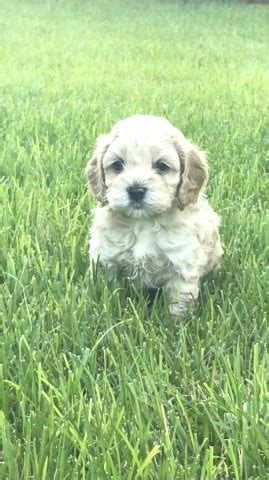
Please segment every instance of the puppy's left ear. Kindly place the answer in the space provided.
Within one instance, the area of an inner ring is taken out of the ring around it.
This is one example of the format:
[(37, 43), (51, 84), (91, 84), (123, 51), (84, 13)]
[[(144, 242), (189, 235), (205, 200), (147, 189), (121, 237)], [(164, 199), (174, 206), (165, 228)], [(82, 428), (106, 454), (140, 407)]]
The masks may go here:
[(208, 164), (204, 152), (199, 150), (181, 135), (180, 140), (177, 140), (176, 145), (179, 156), (181, 169), (181, 178), (177, 195), (180, 208), (183, 210), (185, 206), (191, 203), (196, 203), (198, 199), (200, 191), (207, 182), (208, 180)]

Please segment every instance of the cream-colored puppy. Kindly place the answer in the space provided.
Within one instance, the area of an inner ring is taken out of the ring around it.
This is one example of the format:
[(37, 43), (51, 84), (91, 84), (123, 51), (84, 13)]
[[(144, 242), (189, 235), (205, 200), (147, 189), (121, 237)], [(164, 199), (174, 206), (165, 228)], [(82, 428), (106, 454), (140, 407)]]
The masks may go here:
[(117, 123), (109, 134), (100, 136), (93, 157), (85, 168), (91, 190), (98, 202), (91, 231), (90, 250), (90, 259), (94, 262), (98, 261), (107, 268), (110, 279), (118, 274), (131, 279), (138, 277), (141, 284), (147, 287), (161, 287), (169, 292), (171, 301), (170, 309), (173, 314), (181, 314), (199, 294), (199, 278), (217, 265), (223, 253), (218, 232), (219, 218), (202, 195), (201, 190), (208, 180), (208, 168), (204, 154), (188, 141), (181, 132), (170, 124), (166, 119), (149, 115), (135, 115)]

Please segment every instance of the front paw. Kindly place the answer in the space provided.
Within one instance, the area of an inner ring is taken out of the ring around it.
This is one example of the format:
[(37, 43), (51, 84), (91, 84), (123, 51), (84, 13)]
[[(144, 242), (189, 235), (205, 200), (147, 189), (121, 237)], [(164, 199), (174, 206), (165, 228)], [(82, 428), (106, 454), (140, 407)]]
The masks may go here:
[(192, 297), (187, 296), (187, 298), (175, 301), (175, 300), (170, 302), (168, 307), (171, 314), (171, 315), (179, 317), (183, 317), (186, 313), (192, 311), (195, 305), (195, 299)]
[(174, 302), (176, 303), (170, 303), (168, 307), (171, 315), (181, 318), (185, 310), (182, 305), (179, 305), (181, 304)]

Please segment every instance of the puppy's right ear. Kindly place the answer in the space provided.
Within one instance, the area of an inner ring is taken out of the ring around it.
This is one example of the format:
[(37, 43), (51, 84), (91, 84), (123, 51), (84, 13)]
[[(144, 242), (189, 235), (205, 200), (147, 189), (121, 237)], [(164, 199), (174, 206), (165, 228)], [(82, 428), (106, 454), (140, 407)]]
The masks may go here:
[(106, 200), (106, 193), (105, 176), (103, 166), (103, 159), (106, 152), (111, 142), (111, 137), (110, 133), (105, 135), (102, 135), (98, 138), (96, 148), (91, 159), (89, 161), (86, 167), (85, 171), (88, 181), (90, 190), (93, 194), (99, 203), (105, 204)]

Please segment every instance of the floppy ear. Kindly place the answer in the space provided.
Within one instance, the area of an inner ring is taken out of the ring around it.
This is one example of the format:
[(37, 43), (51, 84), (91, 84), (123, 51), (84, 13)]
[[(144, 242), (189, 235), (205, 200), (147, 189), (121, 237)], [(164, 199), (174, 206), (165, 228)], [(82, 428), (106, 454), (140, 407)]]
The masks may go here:
[(186, 139), (181, 137), (176, 146), (178, 151), (181, 167), (181, 178), (177, 195), (180, 209), (184, 210), (185, 206), (191, 203), (196, 203), (201, 189), (207, 182), (208, 178), (208, 166), (204, 152), (200, 151)]
[(93, 194), (99, 203), (104, 204), (106, 200), (106, 192), (105, 177), (103, 167), (103, 159), (106, 152), (111, 142), (111, 134), (105, 134), (107, 135), (102, 135), (98, 138), (96, 148), (91, 159), (89, 161), (86, 167), (85, 172), (88, 179), (90, 189)]

